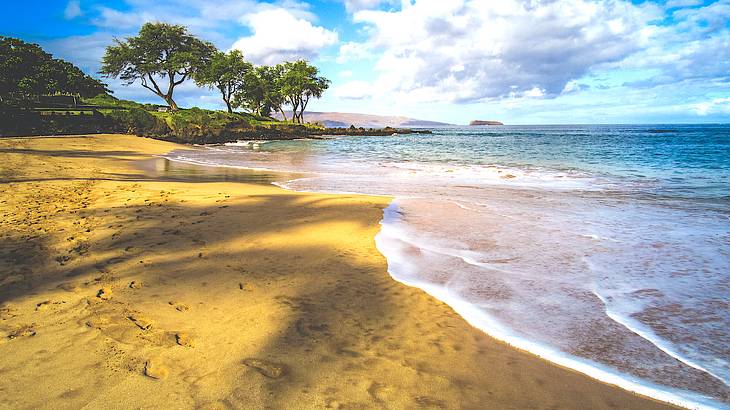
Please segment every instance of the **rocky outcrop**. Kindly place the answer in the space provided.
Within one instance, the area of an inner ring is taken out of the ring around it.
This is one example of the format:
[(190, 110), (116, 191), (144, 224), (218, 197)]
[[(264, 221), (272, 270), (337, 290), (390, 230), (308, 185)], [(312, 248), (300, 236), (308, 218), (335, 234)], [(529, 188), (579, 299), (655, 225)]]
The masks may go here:
[(469, 125), (472, 126), (482, 126), (489, 125), (487, 126), (496, 125), (504, 125), (502, 122), (490, 120), (473, 120), (475, 121), (471, 121)]

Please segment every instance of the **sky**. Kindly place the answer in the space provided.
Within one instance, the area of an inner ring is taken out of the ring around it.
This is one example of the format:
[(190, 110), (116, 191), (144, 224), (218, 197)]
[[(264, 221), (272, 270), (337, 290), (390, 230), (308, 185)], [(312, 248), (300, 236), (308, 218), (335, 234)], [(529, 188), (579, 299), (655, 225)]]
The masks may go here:
[[(68, 60), (96, 78), (104, 51), (114, 40), (135, 35), (143, 23), (157, 21), (184, 25), (194, 34), (215, 44), (220, 50), (240, 49), (253, 64), (271, 64), (305, 57), (333, 82), (321, 100), (310, 103), (309, 110), (395, 115), (460, 124), (476, 119), (499, 120), (509, 124), (620, 123), (730, 123), (730, 0), (595, 1), (589, 0), (200, 0), (27, 0), (4, 2), (0, 34), (39, 44), (55, 56)], [(184, 107), (224, 108), (217, 91), (201, 88), (188, 81), (176, 89), (175, 100)], [(139, 84), (124, 86), (115, 79), (104, 79), (117, 97), (144, 102), (162, 102)]]

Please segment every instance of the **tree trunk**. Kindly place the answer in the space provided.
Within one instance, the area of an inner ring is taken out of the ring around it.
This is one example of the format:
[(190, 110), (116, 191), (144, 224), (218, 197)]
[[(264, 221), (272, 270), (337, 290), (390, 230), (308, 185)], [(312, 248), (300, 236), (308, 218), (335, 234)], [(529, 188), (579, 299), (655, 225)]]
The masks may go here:
[(167, 103), (172, 111), (178, 111), (179, 108), (171, 96), (170, 96), (163, 97)]
[(225, 102), (227, 107), (228, 113), (233, 113), (233, 110), (229, 101), (229, 100), (224, 99)]
[(286, 118), (285, 112), (281, 106), (280, 107), (279, 105), (278, 110), (281, 114), (283, 118), (283, 119), (286, 123), (287, 120), (287, 116)]

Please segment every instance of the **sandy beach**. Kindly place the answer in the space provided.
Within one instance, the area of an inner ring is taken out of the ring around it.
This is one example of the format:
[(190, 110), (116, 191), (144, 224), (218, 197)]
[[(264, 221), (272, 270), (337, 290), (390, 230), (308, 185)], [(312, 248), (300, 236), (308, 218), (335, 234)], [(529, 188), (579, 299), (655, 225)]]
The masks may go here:
[(302, 408), (577, 409), (582, 408), (650, 409), (670, 407), (596, 381), (500, 343), (467, 324), (452, 309), (421, 291), (395, 282), (387, 273), (386, 261), (373, 242), (389, 197), (294, 193), (266, 183), (226, 182), (170, 179), (145, 172), (139, 163), (184, 146), (125, 135), (95, 135), (91, 136), (0, 138), (0, 399), (0, 408)]

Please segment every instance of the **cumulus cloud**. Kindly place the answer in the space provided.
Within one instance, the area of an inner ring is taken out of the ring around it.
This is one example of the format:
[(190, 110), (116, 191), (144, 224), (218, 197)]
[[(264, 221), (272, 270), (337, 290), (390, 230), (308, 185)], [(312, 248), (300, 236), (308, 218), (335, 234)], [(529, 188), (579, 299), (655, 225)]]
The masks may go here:
[(365, 24), (369, 37), (368, 42), (348, 46), (377, 50), (381, 53), (376, 66), (380, 74), (376, 86), (381, 89), (433, 101), (470, 102), (513, 95), (532, 97), (554, 97), (560, 94), (569, 82), (582, 77), (594, 66), (619, 61), (641, 48), (642, 30), (660, 11), (652, 5), (637, 6), (623, 1), (544, 1), (506, 0), (498, 2), (422, 0), (414, 3), (405, 1), (398, 11), (362, 10), (353, 15), (354, 21)]
[(67, 4), (64, 10), (64, 19), (70, 20), (78, 17), (82, 15), (82, 13), (79, 0), (70, 0)]
[(334, 95), (339, 98), (356, 100), (368, 98), (373, 95), (373, 85), (364, 81), (356, 80), (352, 80), (334, 89)]
[(340, 45), (339, 52), (336, 61), (339, 64), (343, 64), (352, 61), (360, 60), (371, 56), (370, 48), (367, 44), (354, 42), (347, 42)]
[(281, 8), (271, 8), (242, 16), (241, 22), (249, 26), (253, 34), (239, 39), (235, 42), (232, 48), (240, 50), (252, 61), (259, 64), (274, 64), (282, 61), (300, 58), (311, 59), (315, 58), (322, 49), (338, 42), (338, 34), (323, 27), (314, 25), (311, 21), (294, 15), (288, 10)]

